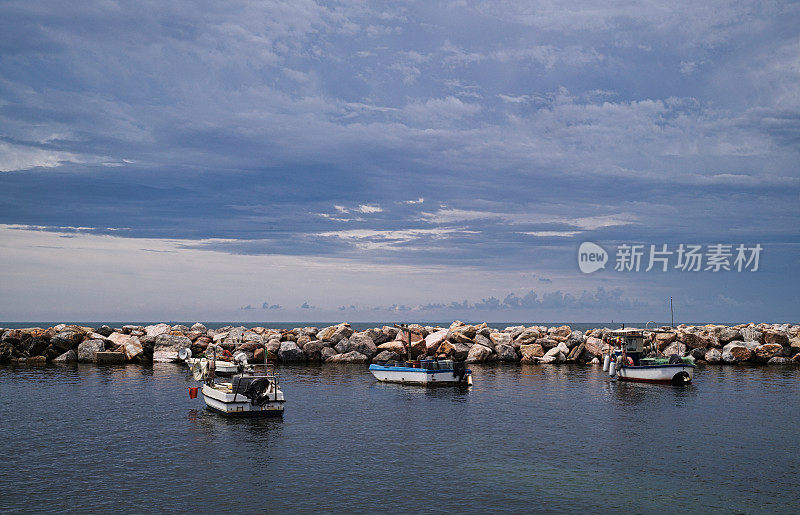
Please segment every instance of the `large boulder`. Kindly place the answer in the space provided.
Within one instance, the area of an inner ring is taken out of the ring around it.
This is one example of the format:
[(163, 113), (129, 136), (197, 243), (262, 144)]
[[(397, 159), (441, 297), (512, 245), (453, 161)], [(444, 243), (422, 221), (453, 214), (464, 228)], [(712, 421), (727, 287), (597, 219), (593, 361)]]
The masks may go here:
[(766, 364), (773, 365), (792, 365), (796, 362), (793, 359), (785, 357), (780, 357), (776, 356), (768, 360)]
[(496, 352), (498, 361), (505, 362), (514, 362), (518, 359), (516, 351), (512, 345), (501, 344), (495, 346), (495, 352)]
[[(525, 329), (512, 340), (519, 346), (524, 345), (528, 345), (534, 342), (542, 337), (541, 332), (536, 327), (530, 327), (532, 328)], [(508, 338), (511, 339), (511, 334), (505, 333), (501, 334), (508, 334)], [(505, 342), (495, 342), (498, 343), (507, 343)]]
[(559, 345), (548, 350), (545, 354), (539, 361), (543, 363), (562, 363), (566, 361), (566, 355), (562, 351)]
[(324, 341), (330, 341), (335, 344), (344, 338), (349, 338), (354, 332), (349, 323), (343, 323), (336, 325), (324, 328), (317, 333), (317, 339)]
[(397, 361), (401, 359), (399, 355), (389, 350), (385, 350), (380, 352), (372, 359), (372, 363), (376, 363), (390, 361)]
[(658, 350), (661, 351), (669, 345), (673, 343), (677, 340), (677, 334), (674, 332), (668, 332), (664, 333), (656, 333), (655, 340)]
[(76, 348), (83, 341), (84, 333), (72, 330), (66, 330), (57, 333), (51, 338), (50, 343), (54, 345), (57, 348), (63, 351)]
[(163, 323), (155, 325), (147, 326), (144, 329), (147, 336), (151, 336), (156, 337), (160, 335), (169, 333), (173, 329), (169, 325)]
[[(757, 347), (754, 352), (754, 360), (758, 362), (765, 363), (776, 357), (783, 357), (784, 353), (784, 348), (782, 345), (774, 343), (766, 343)], [(765, 331), (764, 335), (766, 340), (767, 333)]]
[(609, 346), (602, 340), (598, 338), (594, 337), (587, 337), (585, 342), (584, 349), (584, 355), (588, 357), (589, 359), (594, 358), (602, 358), (604, 352), (609, 350)]
[(505, 328), (502, 332), (509, 333), (511, 340), (515, 340), (519, 335), (523, 333), (526, 329), (525, 327), (520, 325), (521, 326), (509, 326)]
[(679, 341), (677, 341), (664, 348), (662, 352), (666, 356), (670, 356), (675, 355), (682, 356), (686, 355), (687, 350), (687, 346), (683, 343)]
[(57, 357), (52, 362), (59, 363), (72, 363), (77, 361), (78, 359), (77, 353), (74, 349), (70, 349)]
[(741, 342), (731, 342), (723, 347), (721, 359), (725, 363), (736, 363), (750, 360), (752, 356), (752, 351)]
[(77, 358), (79, 362), (94, 362), (95, 358), (95, 353), (105, 351), (105, 344), (103, 340), (86, 340), (79, 344), (77, 350)]
[(280, 344), (278, 352), (278, 358), (281, 362), (288, 363), (301, 363), (306, 361), (306, 356), (302, 349), (294, 342), (290, 341), (285, 341)]
[(706, 351), (704, 357), (705, 361), (709, 363), (719, 363), (722, 359), (722, 353), (719, 349), (715, 348), (711, 348)]
[(198, 322), (198, 323), (193, 324), (190, 329), (190, 331), (194, 331), (203, 333), (207, 333), (207, 327), (203, 324)]
[[(370, 336), (365, 332), (359, 332), (357, 333), (353, 333), (349, 338), (349, 344), (347, 352), (356, 351), (366, 356), (371, 359), (373, 357), (378, 354), (377, 348)], [(423, 354), (424, 352), (424, 342), (423, 344)]]
[(488, 346), (480, 345), (476, 344), (471, 347), (468, 353), (466, 360), (467, 363), (482, 363), (492, 354), (492, 350)]
[(366, 363), (370, 360), (366, 356), (356, 351), (352, 351), (350, 352), (333, 355), (326, 360), (327, 362), (336, 363), (356, 363), (361, 364)]
[(545, 350), (549, 350), (557, 346), (559, 342), (553, 339), (547, 338), (540, 338), (533, 342), (539, 345)]
[(548, 333), (550, 336), (563, 337), (568, 337), (572, 331), (571, 330), (570, 326), (565, 325), (557, 327), (552, 327), (548, 329)]
[(102, 325), (102, 326), (98, 328), (95, 332), (99, 334), (104, 337), (106, 337), (110, 335), (113, 331), (113, 330), (110, 326), (106, 325)]
[(192, 344), (191, 340), (185, 336), (166, 333), (160, 333), (155, 339), (153, 351), (153, 362), (173, 362), (178, 360), (178, 353), (183, 348), (191, 348)]
[(27, 345), (27, 352), (29, 356), (35, 356), (43, 354), (45, 350), (50, 346), (50, 342), (46, 338), (42, 336), (36, 336), (23, 341), (22, 345)]
[(762, 333), (762, 340), (764, 344), (775, 344), (783, 346), (790, 346), (790, 341), (789, 336), (786, 332), (775, 330), (766, 329)]
[(383, 343), (377, 346), (378, 353), (386, 352), (390, 352), (399, 356), (405, 356), (406, 352), (406, 347), (402, 342), (393, 340), (388, 342)]
[(454, 343), (453, 345), (454, 351), (452, 355), (454, 360), (459, 361), (466, 360), (469, 354), (471, 347), (463, 343)]
[[(485, 336), (479, 332), (474, 338), (474, 343), (489, 348), (490, 350), (494, 348), (495, 344), (490, 337)], [(510, 337), (505, 333), (493, 333), (496, 334), (502, 334), (508, 338), (508, 342), (510, 343)]]
[(303, 353), (305, 354), (306, 358), (309, 362), (318, 362), (322, 361), (322, 349), (325, 347), (322, 342), (318, 340), (306, 342), (302, 347)]
[(337, 354), (337, 353), (333, 347), (329, 347), (325, 346), (321, 351), (321, 360), (322, 362), (326, 362), (332, 357)]
[(446, 339), (449, 331), (448, 329), (444, 329), (430, 333), (425, 339), (426, 347), (426, 355), (434, 355), (439, 347)]
[(125, 355), (126, 360), (131, 361), (137, 361), (142, 357), (144, 349), (138, 337), (132, 335), (128, 336), (126, 335), (125, 339), (120, 341), (118, 344), (122, 347), (122, 351)]
[(566, 345), (569, 349), (573, 349), (578, 346), (584, 343), (585, 339), (583, 332), (579, 331), (574, 331), (569, 334), (566, 341)]
[(761, 331), (753, 327), (746, 327), (739, 330), (742, 337), (743, 341), (752, 341), (760, 343), (763, 343)]
[(455, 343), (473, 343), (473, 339), (477, 332), (475, 326), (458, 323), (459, 325), (455, 323), (451, 326), (446, 339)]
[(725, 327), (720, 330), (718, 335), (718, 339), (723, 345), (733, 341), (742, 339), (742, 335), (737, 329), (729, 327)]
[(704, 348), (713, 346), (712, 341), (709, 337), (700, 333), (684, 331), (678, 332), (678, 339), (681, 343), (685, 344), (687, 348), (691, 349), (698, 348)]
[(520, 351), (522, 356), (521, 363), (536, 363), (538, 359), (544, 356), (544, 351), (540, 344), (533, 343), (532, 344), (522, 345), (520, 347)]

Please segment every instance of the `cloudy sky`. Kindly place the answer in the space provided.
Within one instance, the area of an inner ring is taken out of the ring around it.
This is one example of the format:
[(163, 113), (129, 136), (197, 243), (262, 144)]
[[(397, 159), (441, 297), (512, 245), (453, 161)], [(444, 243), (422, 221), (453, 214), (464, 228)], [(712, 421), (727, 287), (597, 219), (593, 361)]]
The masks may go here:
[[(432, 320), (549, 321), (668, 320), (671, 295), (680, 321), (799, 321), (800, 309), (800, 5), (796, 2), (602, 2), (317, 2), (309, 1), (162, 2), (9, 0), (0, 4), (0, 320), (158, 320), (349, 321)], [(676, 269), (678, 245), (700, 245), (706, 261), (712, 244), (731, 245), (730, 271)], [(589, 240), (609, 252), (606, 268), (587, 275), (578, 269), (578, 246)], [(640, 272), (614, 270), (620, 245), (645, 245)], [(762, 247), (757, 270), (733, 266), (739, 245)], [(659, 264), (646, 273), (650, 244), (673, 253), (665, 273)]]

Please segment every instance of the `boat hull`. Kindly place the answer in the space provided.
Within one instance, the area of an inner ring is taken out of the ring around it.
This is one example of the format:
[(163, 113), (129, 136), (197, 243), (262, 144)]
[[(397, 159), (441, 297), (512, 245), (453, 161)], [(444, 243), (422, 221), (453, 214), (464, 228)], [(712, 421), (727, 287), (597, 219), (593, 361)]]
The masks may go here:
[(467, 370), (464, 375), (460, 377), (455, 374), (453, 370), (432, 370), (416, 368), (402, 367), (389, 367), (378, 365), (370, 365), (370, 371), (378, 381), (394, 383), (431, 386), (438, 385), (450, 385), (467, 384), (471, 375), (471, 371)]
[(255, 405), (241, 393), (235, 394), (222, 391), (207, 384), (203, 386), (202, 392), (207, 408), (216, 412), (227, 416), (246, 417), (273, 416), (279, 416), (283, 414), (284, 408), (284, 400), (282, 392), (279, 390), (270, 394), (271, 398), (275, 397), (275, 400), (270, 400), (262, 406)]
[(662, 365), (633, 366), (625, 365), (620, 366), (616, 373), (618, 380), (624, 381), (654, 383), (667, 384), (684, 384), (689, 383), (693, 380), (694, 365), (686, 364), (666, 364)]

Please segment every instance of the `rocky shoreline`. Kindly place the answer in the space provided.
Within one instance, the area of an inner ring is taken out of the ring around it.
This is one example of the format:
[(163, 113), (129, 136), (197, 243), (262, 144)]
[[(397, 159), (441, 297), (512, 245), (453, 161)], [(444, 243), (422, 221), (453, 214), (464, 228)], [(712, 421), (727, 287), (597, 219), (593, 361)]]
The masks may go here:
[[(105, 326), (97, 328), (62, 324), (48, 328), (0, 329), (0, 363), (22, 363), (32, 365), (55, 363), (88, 362), (102, 364), (176, 362), (181, 348), (189, 348), (195, 357), (215, 350), (219, 354), (243, 351), (251, 360), (262, 361), (266, 351), (268, 359), (283, 363), (365, 363), (408, 358), (408, 349), (396, 327), (386, 326), (355, 332), (347, 322), (323, 328), (307, 327), (280, 330), (258, 327), (229, 326), (213, 330), (200, 323), (189, 326), (161, 324), (146, 326), (126, 325), (120, 328)], [(493, 328), (485, 323), (473, 325), (455, 321), (448, 327), (411, 325), (410, 359), (437, 356), (474, 363), (493, 362), (533, 364), (546, 363), (597, 363), (608, 346), (602, 339), (612, 329), (600, 328), (582, 332), (569, 327), (519, 326)], [(692, 355), (698, 362), (712, 364), (730, 364), (745, 363), (793, 365), (800, 364), (800, 324), (763, 324), (719, 325), (664, 327), (655, 332), (645, 331), (647, 343), (655, 343), (663, 355)]]

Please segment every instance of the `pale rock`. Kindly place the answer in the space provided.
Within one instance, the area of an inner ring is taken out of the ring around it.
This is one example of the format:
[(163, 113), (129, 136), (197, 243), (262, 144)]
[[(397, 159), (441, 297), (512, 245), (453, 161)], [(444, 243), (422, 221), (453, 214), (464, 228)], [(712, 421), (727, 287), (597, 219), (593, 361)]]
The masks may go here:
[(79, 362), (94, 362), (96, 352), (103, 352), (105, 349), (104, 340), (86, 340), (78, 345), (77, 358)]
[(207, 327), (203, 324), (198, 322), (198, 323), (193, 324), (190, 329), (192, 331), (196, 331), (204, 333), (208, 332), (207, 331)]
[(83, 341), (84, 335), (78, 331), (70, 330), (66, 330), (57, 333), (50, 339), (50, 343), (60, 350), (63, 351), (70, 349), (75, 348)]
[(743, 339), (739, 331), (733, 328), (727, 327), (723, 327), (720, 331), (718, 335), (718, 339), (723, 345), (735, 340)]
[(722, 359), (722, 353), (719, 349), (715, 348), (710, 348), (705, 353), (704, 360), (710, 363), (719, 363)]
[(601, 358), (604, 352), (610, 351), (610, 346), (604, 342), (600, 339), (595, 337), (588, 337), (586, 340), (584, 350), (584, 354), (591, 357)]
[(277, 354), (280, 361), (286, 363), (301, 363), (306, 361), (306, 356), (302, 349), (294, 342), (290, 341), (283, 341), (281, 344)]
[(154, 325), (148, 326), (144, 328), (146, 336), (151, 336), (156, 337), (163, 334), (169, 333), (172, 327), (166, 324), (162, 323)]
[(739, 331), (744, 341), (752, 341), (756, 342), (761, 343), (763, 342), (762, 337), (762, 332), (752, 327), (745, 327)]
[(321, 351), (321, 360), (322, 362), (326, 362), (332, 357), (337, 354), (334, 348), (325, 346)]
[(377, 346), (377, 350), (382, 353), (388, 351), (399, 356), (405, 356), (406, 352), (406, 346), (401, 342), (395, 340), (384, 343)]
[(677, 341), (663, 349), (662, 353), (666, 356), (676, 355), (680, 356), (684, 356), (687, 351), (687, 347), (683, 342)]
[(347, 353), (334, 355), (328, 358), (325, 362), (336, 363), (354, 363), (361, 364), (366, 363), (370, 360), (368, 357), (356, 351), (352, 351)]
[(370, 359), (378, 353), (378, 351), (372, 339), (364, 332), (357, 333), (354, 333), (349, 336), (349, 345), (347, 351), (356, 351), (366, 356)]
[(76, 352), (72, 348), (54, 359), (53, 358), (53, 362), (60, 363), (71, 363), (77, 361), (78, 357)]
[(449, 330), (447, 329), (443, 329), (435, 332), (430, 333), (425, 339), (426, 347), (426, 355), (434, 355), (441, 344), (447, 337)]
[[(479, 333), (474, 337), (474, 343), (489, 348), (490, 350), (494, 348), (495, 344), (490, 338)], [(492, 334), (502, 334), (507, 337), (510, 343), (510, 337), (505, 333), (489, 333)]]
[(178, 354), (181, 348), (191, 348), (192, 342), (188, 337), (166, 333), (162, 333), (155, 337), (153, 357), (153, 362), (173, 362), (178, 360)]
[[(511, 333), (501, 332), (492, 332), (489, 336), (490, 343), (489, 347), (493, 349), (498, 345), (509, 345), (513, 346), (512, 342), (514, 342), (514, 340)], [(475, 342), (483, 344), (481, 341), (477, 341)]]
[(466, 363), (482, 363), (492, 354), (492, 350), (488, 347), (483, 345), (473, 345), (470, 349), (466, 358)]
[(533, 327), (531, 328), (525, 329), (514, 338), (514, 342), (519, 346), (523, 345), (527, 345), (536, 342), (536, 340), (540, 339), (542, 335), (538, 328)]
[(391, 351), (387, 350), (383, 350), (376, 355), (371, 362), (376, 364), (380, 362), (393, 361), (397, 361), (401, 359), (399, 355)]
[(523, 326), (510, 326), (505, 328), (502, 332), (508, 333), (512, 341), (514, 340), (527, 329)]

